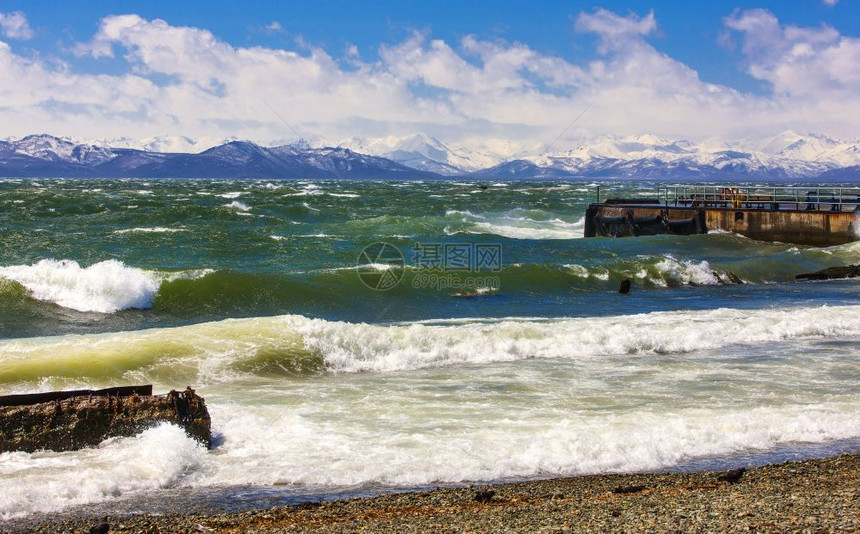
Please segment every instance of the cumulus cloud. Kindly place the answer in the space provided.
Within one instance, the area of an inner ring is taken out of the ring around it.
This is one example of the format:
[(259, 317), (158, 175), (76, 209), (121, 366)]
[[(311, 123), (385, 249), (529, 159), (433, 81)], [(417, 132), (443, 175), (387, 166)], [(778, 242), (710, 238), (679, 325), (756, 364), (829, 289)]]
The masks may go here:
[(577, 16), (575, 30), (597, 36), (598, 56), (579, 64), (535, 50), (526, 44), (467, 36), (454, 43), (416, 32), (398, 44), (380, 46), (373, 60), (363, 60), (356, 47), (348, 45), (343, 64), (320, 47), (306, 46), (297, 51), (263, 47), (235, 47), (202, 28), (178, 26), (133, 15), (106, 16), (91, 39), (75, 47), (76, 54), (124, 61), (128, 70), (121, 74), (84, 74), (71, 63), (22, 56), (0, 41), (0, 86), (2, 135), (21, 135), (37, 131), (82, 137), (146, 137), (164, 134), (219, 137), (235, 136), (263, 142), (293, 137), (272, 108), (302, 135), (336, 140), (343, 137), (400, 134), (424, 131), (448, 141), (515, 147), (539, 146), (556, 137), (584, 108), (591, 106), (570, 134), (633, 134), (647, 132), (683, 137), (738, 136), (792, 128), (838, 135), (855, 132), (859, 115), (857, 42), (826, 26), (807, 28), (781, 25), (770, 12), (759, 10), (737, 12), (724, 20), (731, 37), (737, 40), (749, 74), (772, 85), (771, 93), (751, 94), (703, 81), (695, 70), (658, 50), (648, 41), (658, 28), (655, 13), (622, 15), (601, 9)]
[(770, 83), (777, 94), (812, 97), (844, 97), (855, 99), (860, 87), (860, 39), (843, 36), (833, 28), (826, 25), (813, 28), (807, 28), (790, 25), (782, 26), (771, 12), (760, 9), (736, 12), (725, 20), (726, 27), (741, 34), (742, 50), (746, 57), (748, 74)]
[(601, 48), (603, 52), (611, 49), (632, 43), (638, 43), (639, 38), (650, 34), (656, 31), (657, 25), (653, 10), (646, 17), (640, 17), (632, 12), (623, 17), (613, 12), (598, 7), (592, 14), (582, 13), (577, 18), (575, 27), (578, 31), (595, 33), (601, 37)]
[(12, 39), (28, 40), (34, 37), (34, 33), (30, 26), (26, 17), (23, 13), (17, 11), (9, 13), (0, 13), (0, 33), (7, 38)]

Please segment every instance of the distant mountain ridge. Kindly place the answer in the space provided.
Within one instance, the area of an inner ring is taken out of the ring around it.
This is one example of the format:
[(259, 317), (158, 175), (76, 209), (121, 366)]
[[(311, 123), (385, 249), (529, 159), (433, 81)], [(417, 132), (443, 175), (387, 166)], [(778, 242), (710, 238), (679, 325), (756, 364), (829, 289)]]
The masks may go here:
[(81, 144), (47, 135), (32, 135), (16, 141), (0, 141), (0, 177), (59, 177), (220, 178), (298, 178), (321, 179), (344, 178), (368, 179), (375, 178), (386, 179), (435, 178), (439, 175), (414, 169), (384, 158), (357, 153), (345, 148), (318, 148), (298, 149), (289, 145), (267, 148), (245, 141), (231, 141), (196, 154), (155, 152), (128, 148), (111, 148), (88, 144)]
[(559, 179), (571, 177), (670, 180), (789, 180), (812, 179), (848, 181), (860, 178), (860, 141), (837, 140), (823, 136), (788, 131), (769, 138), (729, 142), (714, 138), (697, 143), (684, 140), (668, 140), (654, 135), (628, 136), (599, 136), (579, 142), (575, 148), (542, 154), (508, 153), (486, 148), (450, 147), (435, 138), (419, 133), (407, 136), (364, 139), (352, 138), (336, 143), (303, 140), (269, 147), (232, 139), (151, 138), (137, 142), (129, 139), (79, 142), (43, 134), (0, 142), (0, 177), (76, 177), (277, 178), (428, 179), (459, 177), (480, 180), (505, 179)]

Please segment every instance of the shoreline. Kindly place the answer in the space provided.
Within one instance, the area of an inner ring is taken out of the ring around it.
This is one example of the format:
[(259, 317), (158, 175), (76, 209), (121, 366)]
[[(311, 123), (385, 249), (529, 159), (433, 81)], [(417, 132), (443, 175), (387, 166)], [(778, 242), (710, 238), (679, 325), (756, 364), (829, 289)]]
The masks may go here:
[[(747, 468), (735, 482), (730, 472), (713, 471), (591, 475), (387, 494), (370, 497), (304, 503), (249, 511), (206, 515), (146, 514), (109, 517), (110, 532), (365, 532), (492, 531), (531, 532), (633, 531), (730, 532), (771, 531), (860, 532), (860, 454), (845, 454), (829, 458), (805, 460)], [(38, 533), (87, 532), (99, 519), (82, 515), (72, 519), (25, 518), (0, 525), (1, 530)]]

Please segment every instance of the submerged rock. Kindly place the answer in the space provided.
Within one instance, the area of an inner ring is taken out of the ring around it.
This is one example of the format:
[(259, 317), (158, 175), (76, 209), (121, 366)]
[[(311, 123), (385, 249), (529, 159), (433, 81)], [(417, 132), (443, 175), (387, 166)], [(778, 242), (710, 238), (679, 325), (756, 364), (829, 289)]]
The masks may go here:
[(107, 438), (132, 436), (163, 422), (173, 423), (183, 428), (189, 436), (210, 448), (211, 444), (211, 420), (204, 401), (189, 386), (184, 392), (171, 391), (165, 395), (99, 396), (95, 395), (79, 396), (61, 400), (28, 405), (0, 406), (0, 452), (11, 451), (33, 452), (39, 450), (66, 451), (95, 446)]
[(860, 265), (847, 265), (849, 266), (827, 268), (817, 272), (800, 274), (795, 277), (798, 280), (823, 280), (840, 279), (860, 277)]

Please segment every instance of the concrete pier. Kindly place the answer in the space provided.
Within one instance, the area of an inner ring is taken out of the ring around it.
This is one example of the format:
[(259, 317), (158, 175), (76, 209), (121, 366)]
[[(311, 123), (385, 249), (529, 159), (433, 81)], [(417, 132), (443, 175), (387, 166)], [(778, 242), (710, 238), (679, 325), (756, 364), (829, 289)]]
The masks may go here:
[(794, 193), (794, 201), (786, 201), (786, 194), (774, 189), (774, 193), (758, 194), (739, 192), (735, 189), (723, 188), (703, 193), (695, 189), (689, 194), (653, 199), (611, 199), (589, 205), (585, 219), (585, 237), (621, 237), (663, 234), (684, 235), (702, 234), (715, 230), (732, 232), (757, 240), (782, 242), (814, 246), (832, 246), (860, 240), (860, 207), (855, 196), (849, 201), (844, 200), (843, 190), (839, 190), (838, 201), (835, 194), (826, 192), (813, 199)]

